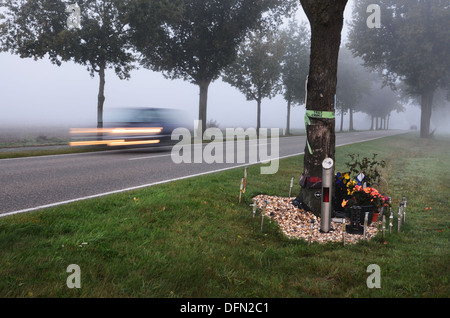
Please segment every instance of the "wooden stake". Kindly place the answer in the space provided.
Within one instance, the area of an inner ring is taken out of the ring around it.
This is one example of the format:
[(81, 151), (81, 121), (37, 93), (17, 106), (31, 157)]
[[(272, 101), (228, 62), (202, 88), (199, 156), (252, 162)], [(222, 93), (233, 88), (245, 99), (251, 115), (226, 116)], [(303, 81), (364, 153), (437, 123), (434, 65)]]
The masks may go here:
[(402, 204), (403, 202), (403, 221), (405, 224), (406, 220), (406, 210), (407, 202), (405, 197), (404, 196), (402, 200), (403, 200)]
[(366, 235), (368, 222), (369, 212), (365, 212), (364, 225), (364, 227), (363, 238), (366, 239)]
[(240, 185), (239, 198), (239, 203), (241, 203), (241, 199), (243, 190), (244, 178), (242, 178), (241, 181)]
[(346, 224), (344, 220), (342, 227), (342, 235), (343, 245), (345, 245), (345, 240)]
[(314, 221), (312, 219), (310, 223), (310, 228), (308, 242), (308, 246), (310, 245), (312, 241), (313, 229), (314, 225)]
[(294, 179), (294, 177), (292, 177), (291, 180), (289, 194), (289, 199), (291, 197), (293, 185)]
[(264, 201), (264, 204), (261, 215), (261, 233), (263, 230), (264, 223), (264, 219), (265, 211), (266, 211), (267, 201)]
[(391, 207), (388, 209), (390, 210), (389, 223), (389, 231), (390, 235), (392, 233), (393, 223), (393, 213)]
[(257, 200), (255, 197), (253, 200), (253, 204), (249, 205), (253, 207), (252, 210), (253, 214), (253, 218), (255, 217), (257, 206)]
[(247, 167), (245, 167), (244, 174), (244, 178), (243, 193), (247, 192), (246, 191), (247, 185)]

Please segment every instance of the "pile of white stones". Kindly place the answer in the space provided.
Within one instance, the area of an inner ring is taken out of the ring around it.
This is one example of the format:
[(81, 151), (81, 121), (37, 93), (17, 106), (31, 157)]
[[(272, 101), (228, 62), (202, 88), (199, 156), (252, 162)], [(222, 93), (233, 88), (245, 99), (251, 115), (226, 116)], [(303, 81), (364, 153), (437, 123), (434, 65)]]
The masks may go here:
[[(343, 223), (331, 222), (331, 230), (327, 233), (320, 232), (320, 218), (311, 213), (297, 208), (290, 202), (295, 198), (259, 195), (253, 198), (260, 211), (265, 211), (264, 216), (273, 219), (279, 226), (285, 235), (290, 238), (302, 238), (308, 241), (321, 243), (332, 242), (345, 242), (345, 244), (354, 244), (363, 239), (367, 240), (373, 238), (378, 232), (378, 226), (380, 222), (373, 222), (366, 228), (366, 236), (359, 234), (351, 234), (343, 231)], [(311, 221), (313, 221), (313, 228), (311, 236)], [(347, 224), (349, 223), (347, 219)]]

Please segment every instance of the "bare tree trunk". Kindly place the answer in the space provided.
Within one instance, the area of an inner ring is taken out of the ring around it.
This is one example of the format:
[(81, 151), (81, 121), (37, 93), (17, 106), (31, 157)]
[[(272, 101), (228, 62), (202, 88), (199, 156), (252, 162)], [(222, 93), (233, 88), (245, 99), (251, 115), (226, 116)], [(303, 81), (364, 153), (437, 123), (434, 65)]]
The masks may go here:
[(286, 135), (290, 135), (290, 121), (291, 105), (291, 100), (289, 97), (287, 105), (287, 116), (286, 131)]
[(105, 95), (104, 94), (106, 81), (105, 80), (105, 71), (106, 67), (105, 65), (101, 65), (98, 71), (100, 83), (99, 86), (98, 98), (97, 113), (97, 128), (103, 128), (103, 111), (105, 99)]
[(351, 108), (349, 108), (350, 121), (349, 126), (349, 131), (354, 131), (354, 126), (353, 122), (354, 124), (353, 117), (353, 109)]
[(259, 135), (259, 131), (261, 127), (261, 100), (260, 96), (257, 100), (257, 126), (256, 128), (257, 132), (258, 137)]
[[(302, 177), (300, 181), (301, 189), (293, 204), (320, 216), (321, 201), (315, 194), (321, 190), (322, 163), (325, 158), (335, 159), (335, 118), (326, 118), (323, 112), (329, 112), (334, 114), (337, 77), (337, 67), (343, 21), (343, 13), (348, 0), (300, 0), (311, 26), (311, 47), (310, 66), (307, 90), (307, 98), (306, 107), (307, 111), (312, 111), (318, 115), (310, 118), (310, 123), (306, 128), (307, 144), (305, 148), (304, 167)], [(311, 148), (310, 153), (308, 142)]]
[(422, 94), (421, 99), (421, 118), (420, 137), (423, 138), (428, 138), (432, 137), (432, 134), (430, 134), (430, 124), (431, 120), (432, 108), (433, 98), (434, 92), (430, 90), (427, 90)]
[(344, 114), (344, 112), (345, 111), (341, 110), (341, 114), (340, 125), (340, 132), (343, 132)]
[(375, 116), (371, 115), (371, 125), (370, 130), (374, 130), (374, 117)]
[(197, 83), (200, 89), (199, 100), (199, 115), (198, 120), (202, 122), (202, 131), (197, 132), (202, 136), (206, 129), (207, 117), (207, 106), (208, 92), (209, 86), (211, 82), (210, 80), (202, 80)]

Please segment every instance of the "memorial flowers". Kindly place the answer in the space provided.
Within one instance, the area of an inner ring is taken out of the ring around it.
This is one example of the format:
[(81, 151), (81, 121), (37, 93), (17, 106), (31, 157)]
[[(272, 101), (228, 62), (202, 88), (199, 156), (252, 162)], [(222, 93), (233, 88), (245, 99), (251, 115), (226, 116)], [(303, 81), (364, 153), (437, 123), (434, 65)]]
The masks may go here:
[(346, 164), (349, 169), (349, 172), (337, 173), (335, 178), (336, 192), (336, 197), (335, 206), (338, 210), (343, 209), (345, 210), (353, 206), (372, 206), (374, 211), (378, 211), (381, 208), (389, 205), (389, 198), (381, 194), (375, 187), (381, 180), (381, 170), (386, 165), (385, 161), (378, 161), (374, 153), (372, 158), (361, 158), (357, 155), (350, 154), (351, 161)]
[(341, 204), (343, 208), (349, 208), (352, 206), (373, 206), (375, 210), (381, 208), (385, 206), (389, 203), (389, 199), (378, 192), (378, 190), (374, 188), (370, 187), (365, 187), (355, 184), (357, 185), (352, 186), (348, 188), (349, 194), (348, 199), (343, 199)]

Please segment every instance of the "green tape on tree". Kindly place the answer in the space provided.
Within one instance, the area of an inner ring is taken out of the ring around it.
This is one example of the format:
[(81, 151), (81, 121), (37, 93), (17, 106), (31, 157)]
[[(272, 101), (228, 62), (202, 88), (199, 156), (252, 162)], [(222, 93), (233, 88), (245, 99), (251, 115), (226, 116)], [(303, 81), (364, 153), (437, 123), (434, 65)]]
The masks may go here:
[[(307, 134), (307, 126), (311, 125), (311, 123), (310, 118), (331, 119), (335, 119), (335, 112), (331, 111), (321, 111), (311, 110), (307, 110), (305, 116), (305, 130)], [(307, 137), (307, 144), (310, 155), (311, 154), (313, 153), (309, 142)]]

